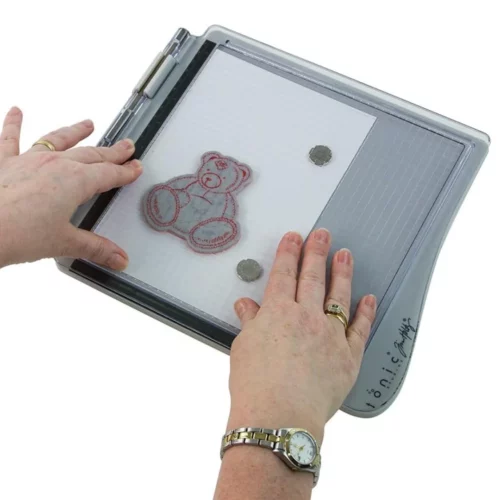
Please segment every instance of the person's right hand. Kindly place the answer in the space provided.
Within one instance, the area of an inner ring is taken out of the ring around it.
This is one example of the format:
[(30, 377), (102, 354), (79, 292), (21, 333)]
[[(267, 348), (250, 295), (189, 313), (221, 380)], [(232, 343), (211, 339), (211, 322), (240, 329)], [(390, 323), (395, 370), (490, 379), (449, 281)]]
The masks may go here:
[(353, 319), (346, 332), (340, 319), (325, 315), (325, 306), (338, 303), (348, 315), (351, 303), (351, 284), (353, 272), (353, 256), (347, 249), (339, 250), (333, 257), (331, 275), (326, 289), (326, 271), (331, 239), (328, 231), (320, 229), (313, 232), (306, 243), (300, 273), (299, 264), (303, 244), (301, 236), (296, 233), (287, 233), (280, 243), (261, 307), (249, 298), (240, 299), (234, 306), (242, 324), (242, 330), (233, 343), (231, 350), (231, 369), (230, 376), (231, 412), (227, 429), (246, 427), (278, 428), (283, 427), (302, 427), (310, 431), (321, 443), (325, 424), (340, 407), (353, 386), (358, 374), (365, 347), (376, 312), (376, 301), (374, 295), (366, 295), (360, 301)]
[(55, 145), (56, 153), (39, 144), (20, 155), (19, 148), (22, 114), (18, 108), (12, 108), (6, 117), (0, 139), (0, 267), (10, 264), (32, 261), (49, 257), (68, 257), (88, 259), (96, 263), (118, 270), (124, 269), (129, 261), (126, 252), (111, 241), (90, 232), (75, 228), (69, 221), (77, 207), (97, 194), (131, 183), (143, 172), (140, 162), (136, 160), (125, 163), (133, 154), (135, 148), (131, 140), (121, 141), (109, 148), (85, 147), (70, 149), (93, 132), (93, 123), (89, 120), (63, 128), (42, 137)]

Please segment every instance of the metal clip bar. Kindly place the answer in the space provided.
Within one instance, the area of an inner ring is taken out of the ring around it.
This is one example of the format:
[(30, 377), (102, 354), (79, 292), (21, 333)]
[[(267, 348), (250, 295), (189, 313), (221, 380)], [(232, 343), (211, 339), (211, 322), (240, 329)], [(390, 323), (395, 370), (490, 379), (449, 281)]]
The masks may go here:
[(143, 91), (143, 94), (150, 99), (154, 97), (160, 87), (166, 79), (168, 75), (176, 65), (176, 61), (172, 55), (168, 55), (162, 62), (150, 79)]
[[(153, 97), (160, 86), (176, 64), (175, 58), (189, 36), (189, 32), (181, 27), (177, 32), (173, 39), (167, 45), (163, 51), (157, 55), (135, 87), (133, 92), (143, 93), (149, 97)], [(153, 79), (156, 81), (152, 84)]]
[(142, 93), (150, 80), (157, 70), (158, 68), (164, 60), (165, 57), (163, 53), (159, 53), (155, 58), (132, 91), (135, 93)]
[(133, 117), (142, 105), (145, 99), (152, 99), (177, 63), (176, 57), (189, 37), (189, 33), (186, 29), (181, 28), (167, 45), (163, 51), (157, 55), (137, 84), (134, 88), (132, 96), (111, 125), (100, 142), (100, 145), (108, 146), (113, 143), (120, 132)]

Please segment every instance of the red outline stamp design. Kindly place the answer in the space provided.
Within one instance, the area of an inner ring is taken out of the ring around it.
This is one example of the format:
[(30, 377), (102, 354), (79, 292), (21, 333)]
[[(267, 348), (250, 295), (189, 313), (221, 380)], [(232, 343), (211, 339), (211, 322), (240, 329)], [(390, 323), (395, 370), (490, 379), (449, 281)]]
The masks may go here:
[(202, 162), (195, 175), (187, 175), (175, 177), (166, 182), (153, 186), (146, 194), (143, 200), (143, 209), (146, 221), (155, 230), (173, 234), (185, 240), (189, 247), (200, 253), (219, 253), (232, 247), (238, 242), (241, 234), (240, 226), (236, 220), (238, 209), (235, 195), (251, 182), (252, 174), (250, 167), (217, 152), (207, 152), (202, 157)]

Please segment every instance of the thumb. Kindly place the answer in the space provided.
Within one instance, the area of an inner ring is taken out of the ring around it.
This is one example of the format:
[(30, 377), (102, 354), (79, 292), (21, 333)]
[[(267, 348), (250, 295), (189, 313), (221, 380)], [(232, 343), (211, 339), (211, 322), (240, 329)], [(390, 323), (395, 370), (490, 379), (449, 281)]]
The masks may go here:
[(260, 308), (256, 302), (249, 298), (242, 298), (235, 302), (234, 307), (236, 313), (241, 323), (241, 327), (244, 328), (245, 324), (249, 321), (255, 318)]
[(95, 263), (119, 271), (124, 270), (128, 264), (128, 257), (125, 251), (111, 241), (94, 233), (80, 229), (75, 229), (71, 234), (70, 240), (63, 256), (90, 260)]

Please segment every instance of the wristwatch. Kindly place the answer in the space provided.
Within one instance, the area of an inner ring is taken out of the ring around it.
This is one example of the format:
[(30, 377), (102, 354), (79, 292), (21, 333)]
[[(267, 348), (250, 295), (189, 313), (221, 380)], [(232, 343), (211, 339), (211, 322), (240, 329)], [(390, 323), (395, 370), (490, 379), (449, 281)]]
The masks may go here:
[(240, 428), (229, 431), (223, 436), (220, 453), (221, 459), (227, 449), (239, 445), (255, 445), (269, 449), (274, 453), (289, 467), (295, 471), (301, 471), (313, 473), (314, 477), (313, 487), (317, 484), (319, 477), (321, 462), (320, 448), (316, 440), (309, 432), (304, 429), (298, 428), (284, 428), (276, 429), (256, 428), (251, 427), (247, 428)]

